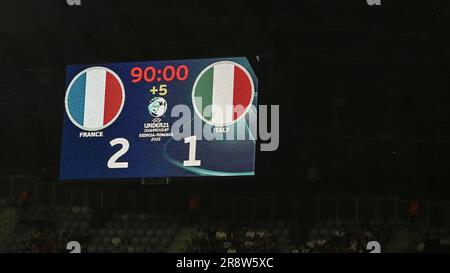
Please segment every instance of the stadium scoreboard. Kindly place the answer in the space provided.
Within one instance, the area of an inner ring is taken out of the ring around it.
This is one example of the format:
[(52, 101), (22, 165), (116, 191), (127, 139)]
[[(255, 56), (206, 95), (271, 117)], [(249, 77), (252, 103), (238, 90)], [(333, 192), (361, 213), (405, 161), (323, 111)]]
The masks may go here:
[[(256, 126), (250, 121), (257, 113), (258, 80), (247, 58), (243, 57), (224, 58), (117, 63), (90, 65), (71, 65), (67, 66), (60, 169), (60, 180), (127, 178), (208, 176), (243, 176), (254, 175)], [(245, 138), (236, 138), (236, 132), (244, 128)], [(183, 132), (183, 138), (178, 138), (174, 136), (174, 128)]]

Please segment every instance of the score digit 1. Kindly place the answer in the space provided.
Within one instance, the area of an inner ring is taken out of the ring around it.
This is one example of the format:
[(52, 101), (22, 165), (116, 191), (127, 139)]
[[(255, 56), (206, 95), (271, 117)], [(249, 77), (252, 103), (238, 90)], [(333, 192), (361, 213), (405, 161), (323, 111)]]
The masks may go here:
[(196, 160), (196, 146), (197, 138), (194, 134), (194, 136), (192, 136), (185, 138), (184, 142), (187, 143), (189, 143), (189, 159), (184, 161), (182, 166), (186, 166), (190, 167), (195, 166), (200, 166), (201, 164), (201, 160)]

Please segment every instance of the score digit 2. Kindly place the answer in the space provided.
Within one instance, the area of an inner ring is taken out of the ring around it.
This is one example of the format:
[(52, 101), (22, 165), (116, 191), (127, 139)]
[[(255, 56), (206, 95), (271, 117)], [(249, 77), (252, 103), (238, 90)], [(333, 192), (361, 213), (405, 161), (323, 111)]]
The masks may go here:
[(187, 79), (189, 75), (189, 68), (185, 65), (181, 65), (177, 67), (170, 65), (168, 65), (162, 68), (156, 68), (152, 66), (148, 66), (144, 68), (138, 67), (133, 67), (130, 71), (130, 75), (132, 78), (132, 83), (139, 83), (143, 81), (150, 83), (156, 80), (158, 82), (162, 80), (166, 82), (169, 82), (173, 80), (183, 81)]

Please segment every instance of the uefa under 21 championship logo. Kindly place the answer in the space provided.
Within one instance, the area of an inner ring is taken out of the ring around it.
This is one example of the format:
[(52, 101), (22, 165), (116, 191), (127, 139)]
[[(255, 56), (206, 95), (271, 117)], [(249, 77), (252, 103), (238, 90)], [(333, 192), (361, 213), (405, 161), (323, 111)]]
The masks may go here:
[(154, 97), (150, 102), (148, 108), (149, 113), (154, 117), (160, 117), (164, 115), (167, 109), (167, 103), (165, 99), (161, 97)]
[(118, 117), (123, 109), (125, 98), (125, 92), (123, 84), (118, 75), (110, 69), (103, 67), (92, 67), (84, 70), (73, 78), (67, 89), (65, 99), (65, 107), (67, 115), (73, 124), (83, 130), (90, 131), (96, 131), (104, 129), (113, 123)]

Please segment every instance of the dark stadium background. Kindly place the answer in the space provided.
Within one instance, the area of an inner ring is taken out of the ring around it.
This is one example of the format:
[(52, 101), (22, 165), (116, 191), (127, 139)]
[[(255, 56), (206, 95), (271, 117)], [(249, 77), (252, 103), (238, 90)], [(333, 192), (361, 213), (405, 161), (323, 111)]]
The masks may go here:
[[(105, 209), (117, 212), (131, 210), (137, 211), (186, 212), (189, 197), (200, 196), (203, 214), (224, 219), (270, 221), (274, 219), (293, 220), (300, 238), (314, 225), (318, 196), (337, 196), (342, 199), (341, 210), (355, 210), (350, 200), (356, 196), (394, 196), (403, 200), (419, 199), (446, 203), (443, 210), (434, 210), (436, 221), (448, 223), (450, 194), (450, 137), (449, 46), (448, 42), (449, 8), (447, 1), (382, 1), (382, 7), (368, 6), (365, 0), (326, 1), (320, 0), (259, 3), (244, 1), (83, 1), (81, 7), (70, 7), (63, 1), (2, 1), (0, 12), (0, 139), (0, 192), (2, 196), (15, 195), (25, 188), (34, 194), (33, 199), (43, 204), (51, 203), (53, 193), (57, 204), (82, 203), (86, 200), (95, 209), (103, 199)], [(257, 152), (256, 176), (252, 178), (217, 179), (213, 178), (189, 179), (173, 179), (169, 185), (142, 185), (141, 181), (85, 181), (64, 184), (58, 181), (66, 65), (71, 64), (195, 58), (226, 56), (259, 56), (260, 61), (255, 68), (260, 83), (259, 104), (280, 105), (280, 146), (276, 152)], [(30, 175), (34, 178), (16, 177), (12, 189), (9, 175)], [(388, 204), (392, 199), (380, 197), (377, 202)], [(406, 215), (408, 207), (406, 203), (398, 210)]]

